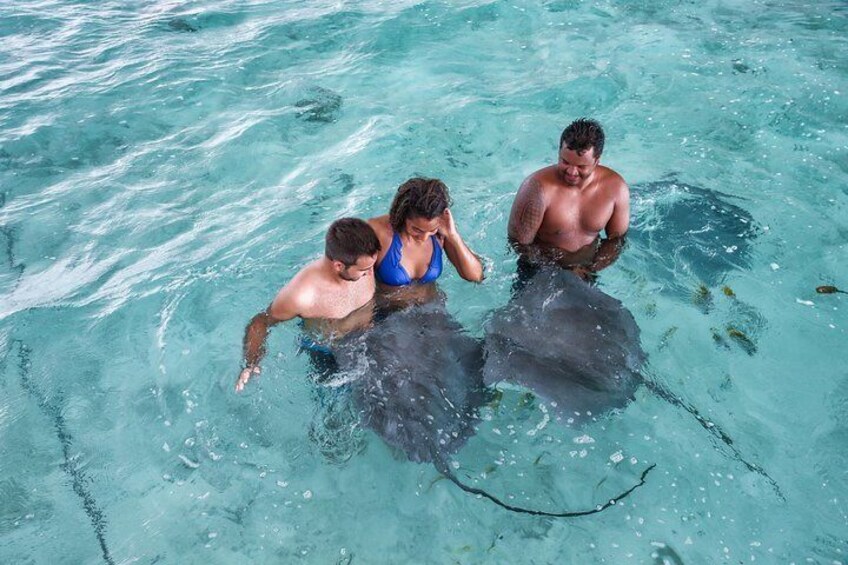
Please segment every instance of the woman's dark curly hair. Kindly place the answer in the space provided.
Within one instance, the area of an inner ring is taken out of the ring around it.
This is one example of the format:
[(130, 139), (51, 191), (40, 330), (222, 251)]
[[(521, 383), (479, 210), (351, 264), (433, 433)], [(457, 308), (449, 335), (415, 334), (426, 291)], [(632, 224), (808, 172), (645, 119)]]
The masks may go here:
[(416, 177), (408, 180), (399, 187), (391, 206), (389, 214), (389, 219), (393, 230), (398, 233), (404, 229), (405, 221), (413, 217), (420, 217), (430, 220), (440, 216), (452, 203), (446, 186), (441, 180)]

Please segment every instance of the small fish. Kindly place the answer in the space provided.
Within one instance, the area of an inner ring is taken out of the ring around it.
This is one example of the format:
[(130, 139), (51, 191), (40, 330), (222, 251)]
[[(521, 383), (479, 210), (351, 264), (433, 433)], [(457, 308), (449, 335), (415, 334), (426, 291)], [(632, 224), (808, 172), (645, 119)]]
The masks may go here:
[(655, 302), (650, 303), (645, 305), (644, 310), (645, 315), (652, 318), (656, 316), (657, 310), (657, 306)]
[(702, 284), (701, 284), (692, 297), (693, 304), (707, 314), (712, 307), (713, 301), (712, 294), (708, 287)]
[(729, 297), (734, 297), (735, 295), (734, 291), (728, 286), (723, 286), (722, 290), (725, 295)]
[(711, 328), (712, 337), (717, 346), (720, 346), (726, 349), (729, 349), (729, 346), (724, 338), (719, 331), (715, 328)]
[(757, 346), (744, 332), (736, 328), (728, 326), (727, 331), (728, 336), (744, 349), (747, 354), (753, 356), (757, 350)]
[(820, 294), (825, 294), (844, 293), (848, 294), (848, 291), (841, 290), (834, 286), (830, 285), (824, 285), (816, 287), (816, 292)]
[(679, 328), (677, 326), (673, 326), (667, 330), (661, 337), (660, 342), (657, 349), (661, 350), (667, 347), (669, 342), (672, 337), (676, 332)]
[(740, 59), (734, 59), (732, 65), (734, 72), (734, 74), (742, 74), (750, 72), (751, 68)]
[(711, 291), (705, 285), (701, 284), (696, 291), (693, 298), (696, 302), (700, 302), (711, 299)]
[(519, 397), (518, 406), (520, 408), (529, 407), (533, 407), (535, 404), (535, 395), (530, 392), (526, 392)]

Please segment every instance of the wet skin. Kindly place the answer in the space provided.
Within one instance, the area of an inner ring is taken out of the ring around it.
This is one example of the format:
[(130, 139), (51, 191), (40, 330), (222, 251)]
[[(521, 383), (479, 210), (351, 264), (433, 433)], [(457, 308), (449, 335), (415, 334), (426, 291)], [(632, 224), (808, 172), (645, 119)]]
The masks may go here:
[[(511, 241), (519, 252), (534, 261), (544, 260), (553, 261), (567, 267), (580, 266), (596, 271), (608, 266), (617, 256), (620, 246), (616, 241), (623, 237), (629, 227), (629, 190), (623, 179), (612, 170), (600, 165), (592, 147), (580, 154), (563, 145), (559, 153), (558, 163), (535, 172), (522, 183), (511, 211), (508, 232)], [(600, 240), (601, 231), (606, 231), (607, 239)]]
[[(431, 237), (435, 236), (448, 259), (463, 279), (473, 282), (481, 282), (483, 278), (483, 267), (479, 259), (464, 242), (457, 229), (451, 210), (449, 208), (435, 218), (412, 216), (405, 219), (403, 227), (398, 233), (403, 247), (400, 264), (415, 284), (404, 287), (395, 287), (379, 284), (380, 291), (399, 297), (408, 296), (414, 302), (421, 302), (420, 298), (430, 296), (432, 289), (412, 287), (429, 287), (429, 284), (421, 285), (415, 282), (427, 273), (434, 251)], [(387, 215), (371, 218), (368, 223), (376, 232), (381, 244), (381, 250), (378, 256), (377, 266), (383, 261), (391, 246), (394, 232)]]
[(324, 257), (306, 266), (280, 291), (268, 309), (256, 315), (247, 326), (244, 340), (245, 366), (237, 379), (235, 387), (237, 392), (241, 391), (250, 379), (261, 372), (259, 364), (265, 353), (265, 342), (270, 326), (298, 317), (304, 319), (304, 328), (320, 342), (335, 339), (355, 329), (367, 326), (371, 321), (375, 288), (374, 267), (378, 256), (362, 255), (351, 266)]

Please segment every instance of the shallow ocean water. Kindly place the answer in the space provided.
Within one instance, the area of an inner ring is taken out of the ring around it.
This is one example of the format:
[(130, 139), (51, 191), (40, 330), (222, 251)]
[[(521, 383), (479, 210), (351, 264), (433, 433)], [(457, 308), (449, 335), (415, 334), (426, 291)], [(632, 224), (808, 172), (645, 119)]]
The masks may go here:
[[(845, 563), (848, 559), (848, 385), (845, 294), (816, 295), (822, 283), (848, 289), (848, 58), (848, 6), (843, 2), (688, 1), (396, 2), (103, 2), (96, 5), (62, 0), (6, 5), (0, 22), (0, 563), (253, 563), (714, 562)], [(457, 224), (469, 245), (486, 259), (487, 281), (479, 287), (464, 282), (451, 270), (440, 280), (451, 312), (472, 335), (481, 336), (488, 315), (508, 301), (516, 264), (504, 241), (513, 194), (526, 174), (555, 160), (558, 137), (566, 123), (584, 114), (601, 120), (608, 134), (603, 160), (632, 185), (633, 215), (629, 248), (600, 278), (600, 288), (623, 302), (640, 326), (651, 377), (723, 428), (743, 456), (766, 470), (780, 491), (751, 471), (688, 414), (642, 389), (628, 407), (580, 426), (547, 420), (544, 403), (508, 387), (499, 406), (486, 408), (478, 433), (456, 456), (457, 473), (506, 498), (537, 508), (592, 507), (635, 481), (647, 463), (657, 465), (642, 488), (603, 513), (578, 519), (549, 519), (513, 514), (458, 490), (431, 466), (409, 462), (356, 422), (339, 391), (312, 382), (306, 356), (297, 354), (295, 323), (275, 329), (262, 376), (242, 395), (233, 394), (244, 326), (302, 264), (321, 253), (324, 229), (337, 216), (383, 214), (398, 183), (413, 175), (437, 176), (451, 187)]]

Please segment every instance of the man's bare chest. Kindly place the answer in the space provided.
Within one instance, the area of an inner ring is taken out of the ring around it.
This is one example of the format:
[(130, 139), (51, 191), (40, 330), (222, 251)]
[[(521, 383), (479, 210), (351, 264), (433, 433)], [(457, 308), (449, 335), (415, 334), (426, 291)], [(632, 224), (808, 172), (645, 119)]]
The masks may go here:
[(578, 231), (597, 233), (604, 229), (613, 214), (613, 203), (604, 199), (597, 191), (587, 194), (576, 191), (556, 194), (552, 197), (546, 210), (541, 229), (546, 232), (550, 233)]

